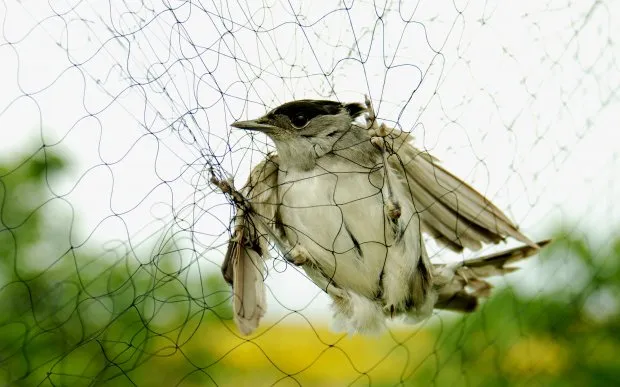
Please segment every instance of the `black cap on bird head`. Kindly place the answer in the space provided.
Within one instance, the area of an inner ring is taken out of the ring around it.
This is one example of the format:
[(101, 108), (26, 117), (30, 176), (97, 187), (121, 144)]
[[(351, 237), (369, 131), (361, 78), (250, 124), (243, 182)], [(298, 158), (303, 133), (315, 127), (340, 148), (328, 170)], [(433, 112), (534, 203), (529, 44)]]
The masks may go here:
[(274, 130), (281, 129), (297, 130), (305, 128), (312, 120), (318, 117), (331, 116), (346, 114), (353, 120), (366, 111), (366, 107), (358, 103), (343, 103), (327, 100), (312, 100), (306, 99), (288, 102), (272, 110), (262, 117), (252, 120), (235, 122), (230, 126), (243, 129), (259, 131), (269, 134), (274, 132)]

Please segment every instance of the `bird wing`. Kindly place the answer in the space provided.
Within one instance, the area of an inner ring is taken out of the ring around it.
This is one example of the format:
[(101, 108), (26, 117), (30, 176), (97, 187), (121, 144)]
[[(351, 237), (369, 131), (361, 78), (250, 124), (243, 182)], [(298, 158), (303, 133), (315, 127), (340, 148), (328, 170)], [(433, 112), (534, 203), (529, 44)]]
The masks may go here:
[(278, 159), (276, 155), (269, 156), (252, 169), (248, 181), (240, 191), (244, 201), (236, 204), (235, 226), (233, 235), (229, 242), (227, 251), (222, 266), (222, 272), (226, 281), (233, 286), (233, 300), (234, 320), (242, 334), (248, 335), (256, 329), (266, 310), (266, 293), (264, 281), (264, 268), (263, 259), (269, 258), (267, 239), (271, 233), (269, 229), (275, 220), (277, 207), (277, 191)]
[(439, 165), (439, 161), (427, 152), (415, 148), (412, 144), (412, 137), (408, 134), (395, 129), (390, 136), (394, 139), (393, 147), (397, 157), (390, 157), (391, 166), (404, 172), (401, 177), (408, 187), (416, 209), (420, 215), (423, 230), (443, 244), (455, 251), (459, 252), (466, 248), (477, 250), (481, 248), (483, 243), (497, 243), (509, 236), (537, 248), (538, 246), (518, 230), (518, 228), (507, 216), (485, 197), (469, 185)]

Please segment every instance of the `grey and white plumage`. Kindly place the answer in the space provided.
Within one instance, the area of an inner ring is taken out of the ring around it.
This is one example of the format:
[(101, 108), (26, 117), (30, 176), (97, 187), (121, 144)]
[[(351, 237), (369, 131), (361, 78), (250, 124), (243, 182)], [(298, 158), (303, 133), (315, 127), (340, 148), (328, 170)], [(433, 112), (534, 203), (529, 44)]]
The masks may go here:
[[(248, 182), (237, 192), (229, 182), (213, 181), (224, 191), (233, 195), (237, 208), (235, 227), (222, 268), (224, 276), (233, 287), (235, 320), (242, 333), (249, 334), (256, 328), (266, 309), (263, 259), (269, 259), (268, 241), (273, 242), (289, 261), (303, 268), (309, 278), (332, 298), (336, 326), (350, 332), (367, 332), (382, 329), (387, 317), (404, 316), (407, 320), (416, 321), (428, 317), (434, 308), (468, 311), (475, 309), (479, 297), (487, 295), (490, 285), (483, 278), (513, 271), (505, 264), (532, 255), (547, 241), (536, 244), (520, 232), (514, 223), (486, 198), (439, 165), (437, 159), (413, 146), (411, 136), (398, 130), (377, 125), (372, 104), (367, 100), (366, 105), (316, 100), (300, 100), (284, 104), (258, 119), (233, 123), (233, 127), (263, 132), (273, 140), (278, 154), (270, 154), (252, 170)], [(523, 242), (525, 246), (491, 256), (449, 265), (431, 265), (422, 236), (424, 231), (454, 251), (478, 250), (486, 243), (499, 243), (509, 236)], [(356, 120), (366, 112), (366, 124)]]

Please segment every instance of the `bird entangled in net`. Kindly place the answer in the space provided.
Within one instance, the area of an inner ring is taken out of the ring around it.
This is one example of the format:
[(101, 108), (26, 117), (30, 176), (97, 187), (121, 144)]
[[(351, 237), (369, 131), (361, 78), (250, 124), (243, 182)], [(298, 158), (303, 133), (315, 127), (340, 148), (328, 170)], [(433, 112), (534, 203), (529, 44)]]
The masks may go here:
[[(614, 38), (620, 10), (615, 2), (466, 2), (348, 1), (329, 3), (294, 1), (210, 2), (186, 1), (50, 1), (45, 4), (7, 0), (0, 5), (0, 381), (8, 385), (397, 385), (561, 384), (618, 379), (617, 340), (619, 262), (616, 238), (619, 147), (611, 135), (619, 106), (618, 50)], [(552, 236), (555, 243), (531, 257)]]

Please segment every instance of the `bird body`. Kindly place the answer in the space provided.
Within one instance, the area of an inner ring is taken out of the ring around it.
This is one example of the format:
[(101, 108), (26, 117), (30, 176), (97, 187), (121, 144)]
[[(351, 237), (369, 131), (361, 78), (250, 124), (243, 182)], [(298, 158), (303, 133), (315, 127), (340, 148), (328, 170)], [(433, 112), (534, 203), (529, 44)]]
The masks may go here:
[[(397, 235), (386, 215), (382, 191), (384, 177), (382, 168), (361, 166), (340, 156), (330, 155), (317, 160), (315, 167), (307, 171), (293, 169), (279, 172), (280, 201), (285, 209), (280, 212), (285, 238), (290, 244), (304, 246), (316, 264), (302, 266), (310, 278), (320, 278), (321, 288), (329, 293), (341, 289), (347, 289), (349, 295), (354, 294), (355, 303), (342, 313), (336, 308), (335, 315), (338, 326), (348, 326), (354, 330), (373, 330), (381, 326), (384, 317), (383, 308), (403, 310), (408, 297), (406, 284), (412, 281), (409, 277), (416, 274), (417, 257), (411, 257), (407, 249), (426, 254), (420, 242), (419, 221), (411, 203), (404, 202), (401, 216), (410, 222), (407, 232)], [(365, 309), (364, 315), (369, 315), (374, 318), (358, 321), (354, 310)], [(378, 152), (374, 149), (377, 165), (380, 159)], [(398, 273), (398, 278), (394, 278), (393, 272)]]
[[(281, 203), (288, 209), (282, 212), (282, 223), (286, 225), (285, 230), (286, 239), (293, 245), (303, 245), (329, 278), (341, 286), (369, 297), (374, 297), (378, 290), (377, 286), (382, 268), (382, 259), (386, 254), (386, 241), (377, 241), (376, 236), (385, 233), (382, 222), (368, 222), (367, 219), (383, 219), (383, 207), (380, 188), (373, 186), (370, 180), (381, 180), (377, 170), (370, 177), (367, 169), (345, 161), (335, 161), (324, 166), (319, 162), (316, 167), (308, 171), (281, 171), (279, 175), (281, 187)], [(353, 272), (360, 274), (355, 276), (346, 275)]]
[[(367, 332), (381, 329), (387, 317), (401, 316), (414, 321), (428, 317), (434, 307), (466, 311), (475, 308), (478, 297), (488, 292), (489, 284), (480, 278), (511, 271), (505, 264), (512, 259), (523, 258), (536, 252), (539, 246), (520, 233), (507, 217), (478, 192), (439, 166), (433, 157), (414, 148), (409, 134), (377, 125), (372, 104), (344, 104), (332, 101), (300, 100), (282, 105), (259, 119), (234, 123), (234, 127), (265, 132), (274, 142), (278, 155), (270, 155), (252, 171), (248, 182), (239, 193), (230, 184), (221, 189), (232, 193), (238, 208), (235, 236), (231, 240), (222, 269), (225, 277), (233, 285), (235, 320), (245, 335), (255, 329), (266, 308), (263, 283), (264, 269), (261, 259), (269, 259), (267, 241), (273, 242), (289, 261), (301, 267), (312, 281), (332, 298), (336, 327), (353, 332)], [(465, 248), (478, 249), (485, 243), (497, 243), (510, 235), (528, 244), (506, 255), (493, 256), (489, 263), (478, 258), (472, 270), (464, 263), (449, 265), (432, 265), (423, 242), (423, 231), (457, 252)], [(355, 119), (367, 111), (365, 126)]]

